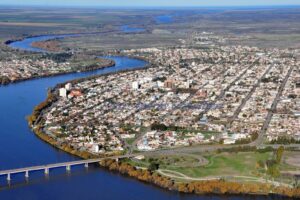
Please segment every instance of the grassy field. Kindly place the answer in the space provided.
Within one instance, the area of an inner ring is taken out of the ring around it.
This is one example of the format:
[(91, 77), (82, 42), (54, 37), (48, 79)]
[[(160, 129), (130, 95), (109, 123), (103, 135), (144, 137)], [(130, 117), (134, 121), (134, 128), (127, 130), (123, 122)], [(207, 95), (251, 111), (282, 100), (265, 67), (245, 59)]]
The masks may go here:
[[(277, 8), (240, 10), (236, 9), (205, 9), (183, 10), (142, 10), (126, 9), (120, 10), (72, 8), (16, 8), (2, 7), (0, 10), (0, 40), (4, 40), (31, 35), (62, 33), (99, 32), (114, 31), (114, 33), (100, 36), (90, 37), (69, 38), (62, 42), (62, 46), (72, 48), (95, 49), (97, 50), (119, 48), (135, 48), (177, 45), (179, 39), (184, 39), (194, 32), (213, 32), (219, 35), (225, 35), (231, 38), (228, 42), (231, 44), (244, 44), (253, 46), (270, 47), (278, 47), (282, 48), (291, 47), (296, 48), (300, 46), (300, 8)], [(147, 29), (147, 33), (139, 34), (120, 34), (120, 25), (129, 25), (135, 27)], [(161, 15), (173, 15), (173, 23), (167, 24), (156, 23), (155, 18)]]
[(110, 30), (118, 30), (120, 26), (126, 24), (138, 26), (142, 26), (153, 23), (153, 17), (163, 14), (167, 14), (171, 11), (149, 10), (129, 10), (124, 9), (120, 10), (95, 9), (77, 8), (30, 8), (28, 7), (24, 8), (2, 7), (0, 10), (0, 38), (4, 39), (18, 37), (25, 35), (35, 35), (51, 33), (65, 33), (88, 32), (94, 32)]
[(216, 155), (209, 155), (205, 157), (209, 160), (209, 164), (207, 166), (191, 168), (174, 167), (173, 165), (167, 167), (166, 169), (177, 171), (191, 177), (196, 177), (217, 176), (240, 175), (249, 176), (253, 176), (253, 174), (256, 170), (256, 162), (260, 160), (266, 160), (272, 156), (271, 153), (245, 153), (241, 152), (243, 153), (238, 153), (234, 154), (224, 153)]
[(266, 163), (266, 161), (274, 158), (274, 152), (268, 152), (260, 153), (258, 152), (241, 152), (237, 153), (232, 153), (208, 154), (200, 155), (194, 154), (161, 156), (147, 157), (143, 161), (132, 160), (128, 160), (128, 162), (136, 166), (146, 168), (153, 162), (159, 164), (159, 172), (164, 175), (168, 175), (176, 180), (183, 180), (188, 181), (206, 178), (221, 177), (234, 177), (235, 180), (246, 181), (262, 181), (267, 178), (267, 179), (292, 184), (294, 180), (291, 176), (284, 175), (285, 172), (291, 172), (300, 171), (300, 167), (294, 166), (287, 162), (286, 163), (286, 158), (290, 158), (292, 156), (296, 156), (298, 160), (297, 152), (285, 152), (282, 160), (278, 167), (279, 170), (283, 175), (271, 178), (266, 172), (265, 167), (259, 167), (258, 165), (259, 161)]

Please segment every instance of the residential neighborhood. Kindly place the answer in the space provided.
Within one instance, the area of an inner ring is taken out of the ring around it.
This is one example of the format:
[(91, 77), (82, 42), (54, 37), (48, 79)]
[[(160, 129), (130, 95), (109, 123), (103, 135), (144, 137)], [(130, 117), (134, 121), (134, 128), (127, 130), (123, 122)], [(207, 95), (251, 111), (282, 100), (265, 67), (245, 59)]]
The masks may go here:
[(101, 76), (73, 84), (68, 83), (57, 91), (59, 98), (43, 115), (45, 132), (52, 137), (58, 138), (59, 142), (71, 144), (75, 149), (84, 150), (95, 153), (103, 153), (113, 151), (122, 151), (129, 148), (146, 151), (162, 148), (203, 144), (229, 144), (250, 143), (257, 139), (259, 135), (264, 135), (262, 142), (275, 142), (283, 133), (299, 142), (300, 136), (299, 127), (299, 64), (289, 50), (267, 49), (260, 49), (255, 47), (214, 45), (204, 49), (182, 47), (174, 48), (153, 48), (129, 50), (122, 50), (122, 54), (142, 57), (152, 63), (153, 67), (141, 70)]

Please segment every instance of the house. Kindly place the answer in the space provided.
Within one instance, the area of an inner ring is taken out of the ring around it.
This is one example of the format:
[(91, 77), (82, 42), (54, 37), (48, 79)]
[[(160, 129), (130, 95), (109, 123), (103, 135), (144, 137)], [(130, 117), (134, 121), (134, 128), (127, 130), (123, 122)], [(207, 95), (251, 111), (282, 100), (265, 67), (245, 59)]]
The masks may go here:
[(175, 83), (173, 80), (168, 79), (168, 81), (167, 79), (164, 83), (164, 86), (165, 88), (174, 89), (176, 88)]
[(72, 97), (78, 97), (82, 96), (82, 94), (81, 90), (77, 89), (73, 89), (70, 93), (69, 96)]
[(139, 83), (139, 82), (136, 81), (132, 83), (132, 89), (134, 90), (138, 90), (141, 86)]
[(207, 90), (199, 90), (198, 92), (197, 90), (196, 96), (201, 99), (205, 99), (207, 96)]
[(202, 125), (206, 125), (208, 122), (208, 120), (206, 116), (205, 115), (200, 119), (199, 124)]

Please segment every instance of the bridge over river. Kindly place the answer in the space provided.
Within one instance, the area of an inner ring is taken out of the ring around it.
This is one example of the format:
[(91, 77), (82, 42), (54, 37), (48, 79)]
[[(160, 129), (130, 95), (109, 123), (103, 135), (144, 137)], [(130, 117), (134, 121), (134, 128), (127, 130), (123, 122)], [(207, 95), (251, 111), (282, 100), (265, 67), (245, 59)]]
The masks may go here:
[(124, 155), (116, 156), (106, 157), (91, 159), (81, 160), (66, 162), (51, 164), (36, 166), (27, 167), (23, 168), (12, 169), (4, 170), (0, 171), (0, 176), (7, 176), (7, 180), (10, 181), (11, 179), (11, 175), (15, 174), (24, 173), (26, 178), (29, 178), (29, 173), (35, 171), (44, 171), (45, 175), (48, 175), (50, 169), (60, 168), (65, 167), (67, 171), (70, 171), (72, 166), (80, 165), (84, 165), (86, 168), (90, 165), (88, 164), (98, 163), (103, 160), (108, 159), (113, 159), (118, 161), (119, 159), (126, 158), (131, 158), (137, 156), (137, 154), (134, 155), (132, 154), (128, 155)]

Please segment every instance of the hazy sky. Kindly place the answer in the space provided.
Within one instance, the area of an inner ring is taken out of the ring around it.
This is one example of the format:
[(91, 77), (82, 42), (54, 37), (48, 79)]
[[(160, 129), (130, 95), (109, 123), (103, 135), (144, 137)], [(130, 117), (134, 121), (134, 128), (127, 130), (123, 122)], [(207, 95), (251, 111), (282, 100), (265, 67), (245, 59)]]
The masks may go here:
[(140, 7), (141, 6), (170, 6), (168, 7), (177, 6), (236, 6), (244, 6), (251, 5), (249, 6), (270, 5), (300, 5), (300, 0), (0, 0), (0, 5), (40, 5), (63, 6), (116, 6), (120, 7), (125, 6), (125, 7), (136, 6)]

